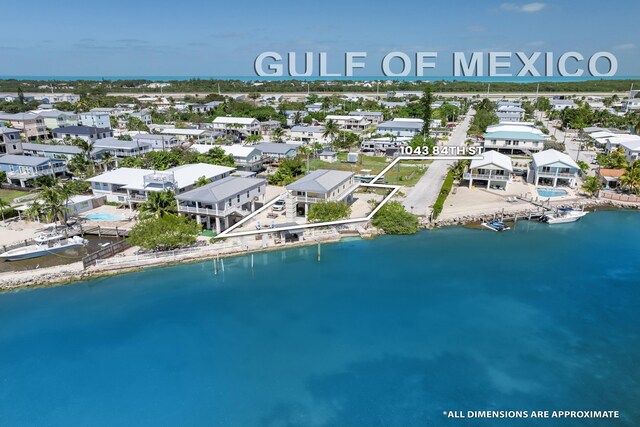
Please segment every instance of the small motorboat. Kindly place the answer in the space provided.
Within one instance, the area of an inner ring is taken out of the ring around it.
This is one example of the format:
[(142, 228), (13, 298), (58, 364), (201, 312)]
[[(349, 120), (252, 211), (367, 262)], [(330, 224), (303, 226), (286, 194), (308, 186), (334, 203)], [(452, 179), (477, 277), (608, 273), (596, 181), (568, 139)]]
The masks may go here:
[(583, 217), (588, 214), (588, 211), (577, 210), (570, 208), (559, 208), (555, 212), (545, 215), (542, 219), (542, 221), (551, 224), (557, 224), (575, 222), (579, 220)]
[(484, 223), (481, 225), (493, 231), (499, 232), (501, 231), (505, 231), (510, 229), (510, 227), (505, 224), (505, 223), (501, 221), (500, 221), (495, 220)]
[(45, 243), (38, 243), (13, 249), (0, 254), (0, 259), (11, 261), (21, 260), (35, 258), (78, 247), (84, 246), (89, 242), (78, 235), (70, 238), (53, 241), (49, 241)]
[(55, 231), (46, 232), (42, 232), (36, 235), (34, 239), (36, 243), (45, 243), (57, 241), (65, 238), (67, 236), (65, 236), (57, 231), (53, 230)]

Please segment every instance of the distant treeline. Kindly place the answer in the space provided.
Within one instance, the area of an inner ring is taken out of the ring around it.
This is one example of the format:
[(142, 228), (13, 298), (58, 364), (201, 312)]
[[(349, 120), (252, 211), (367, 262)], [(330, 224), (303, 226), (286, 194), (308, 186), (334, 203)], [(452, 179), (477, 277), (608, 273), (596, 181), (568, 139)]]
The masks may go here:
[[(99, 95), (116, 92), (141, 92), (154, 94), (159, 92), (184, 93), (192, 92), (205, 93), (247, 93), (280, 92), (284, 93), (309, 91), (314, 93), (331, 92), (355, 93), (360, 92), (374, 92), (379, 89), (381, 95), (385, 96), (387, 91), (413, 91), (422, 89), (426, 83), (413, 81), (381, 81), (378, 87), (377, 82), (369, 82), (368, 86), (359, 81), (344, 80), (324, 81), (317, 80), (311, 81), (293, 80), (265, 81), (254, 81), (203, 79), (159, 81), (145, 80), (78, 80), (74, 81), (60, 80), (32, 80), (0, 79), (0, 92), (16, 93), (19, 87), (25, 92), (47, 92), (51, 86), (57, 91), (93, 95)], [(503, 82), (437, 81), (429, 82), (433, 92), (468, 92), (487, 93), (489, 83), (491, 92), (534, 92), (538, 89), (542, 92), (624, 92), (629, 90), (632, 84), (640, 90), (640, 80), (603, 80), (560, 82), (529, 82), (525, 83)], [(146, 86), (152, 83), (169, 83), (165, 88)]]

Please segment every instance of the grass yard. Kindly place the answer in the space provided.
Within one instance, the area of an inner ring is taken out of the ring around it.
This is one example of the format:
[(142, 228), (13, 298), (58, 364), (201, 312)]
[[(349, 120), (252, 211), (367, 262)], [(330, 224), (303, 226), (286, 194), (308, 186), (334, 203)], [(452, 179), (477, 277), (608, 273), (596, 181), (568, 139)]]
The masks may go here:
[[(323, 169), (352, 171), (356, 174), (367, 174), (376, 175), (382, 171), (389, 164), (384, 157), (360, 155), (358, 163), (346, 163), (347, 153), (338, 153), (338, 162), (330, 163), (315, 159), (310, 160), (310, 170)], [(407, 186), (411, 186), (415, 185), (425, 172), (427, 166), (431, 161), (402, 161), (385, 174), (385, 182), (387, 183)]]
[(9, 203), (13, 202), (14, 199), (28, 194), (28, 192), (13, 190), (4, 189), (0, 189), (0, 199), (1, 199)]

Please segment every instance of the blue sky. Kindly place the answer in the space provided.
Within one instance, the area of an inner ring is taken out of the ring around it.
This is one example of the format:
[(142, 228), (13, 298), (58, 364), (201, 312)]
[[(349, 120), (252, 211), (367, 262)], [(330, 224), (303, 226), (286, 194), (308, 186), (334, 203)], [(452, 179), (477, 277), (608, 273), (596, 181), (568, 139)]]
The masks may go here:
[(619, 60), (619, 76), (640, 75), (640, 42), (637, 27), (640, 5), (637, 0), (623, 0), (607, 4), (593, 0), (576, 0), (540, 2), (495, 1), (442, 1), (406, 0), (402, 2), (378, 2), (352, 0), (313, 2), (295, 1), (206, 1), (184, 0), (178, 2), (140, 0), (93, 2), (73, 0), (58, 2), (34, 0), (27, 2), (9, 2), (2, 7), (4, 18), (0, 33), (1, 75), (74, 75), (109, 76), (137, 75), (212, 76), (252, 76), (254, 58), (263, 51), (329, 52), (329, 71), (340, 71), (344, 51), (366, 51), (368, 68), (358, 75), (379, 75), (381, 58), (387, 53), (396, 50), (412, 53), (419, 51), (439, 51), (438, 66), (430, 75), (451, 75), (451, 51), (578, 51), (588, 55), (600, 50), (613, 52)]

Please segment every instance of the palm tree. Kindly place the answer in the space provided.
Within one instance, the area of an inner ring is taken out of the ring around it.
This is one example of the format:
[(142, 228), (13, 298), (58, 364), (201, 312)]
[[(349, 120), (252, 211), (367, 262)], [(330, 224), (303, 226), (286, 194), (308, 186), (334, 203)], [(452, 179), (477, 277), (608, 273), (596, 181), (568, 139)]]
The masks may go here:
[(628, 189), (631, 193), (638, 194), (640, 191), (640, 161), (636, 161), (628, 166), (624, 174), (620, 178), (620, 185), (624, 188)]
[(103, 153), (100, 160), (100, 164), (102, 165), (103, 169), (105, 172), (112, 166), (117, 166), (117, 161), (116, 157), (113, 156), (111, 152), (106, 152), (104, 153)]
[(592, 197), (592, 196), (596, 195), (601, 188), (602, 188), (602, 184), (600, 182), (599, 178), (595, 176), (587, 176), (583, 185), (582, 184), (582, 189)]
[(271, 133), (271, 137), (277, 141), (277, 142), (281, 142), (285, 132), (283, 128), (279, 127), (276, 127)]
[(26, 218), (30, 221), (40, 221), (40, 219), (43, 215), (43, 208), (42, 203), (37, 200), (34, 200), (25, 211)]
[(335, 141), (336, 136), (339, 134), (339, 127), (337, 123), (333, 119), (329, 119), (329, 120), (325, 122), (325, 129), (323, 134), (323, 138), (328, 139), (329, 139), (331, 145), (333, 146)]
[(200, 187), (201, 187), (210, 183), (211, 181), (203, 175), (204, 176), (199, 177), (193, 186), (197, 188)]
[(40, 192), (39, 198), (42, 202), (43, 211), (47, 219), (55, 223), (59, 220), (61, 224), (66, 222), (66, 216), (68, 213), (67, 203), (69, 196), (68, 192), (59, 186), (45, 187), (41, 193)]
[(300, 111), (296, 111), (293, 117), (293, 120), (294, 124), (299, 124), (301, 121), (302, 123), (302, 115)]
[(6, 209), (11, 207), (11, 206), (8, 202), (3, 199), (0, 199), (0, 214), (4, 223), (5, 219), (5, 215), (4, 217), (5, 211)]
[(177, 210), (174, 192), (169, 190), (165, 190), (161, 192), (150, 192), (147, 198), (147, 201), (140, 206), (140, 213), (143, 218), (163, 216), (167, 214), (174, 214)]
[(91, 167), (93, 174), (95, 174), (95, 163), (93, 160), (92, 152), (93, 152), (95, 142), (91, 141), (88, 141), (81, 138), (76, 138), (73, 144), (80, 148), (82, 154), (88, 163)]

